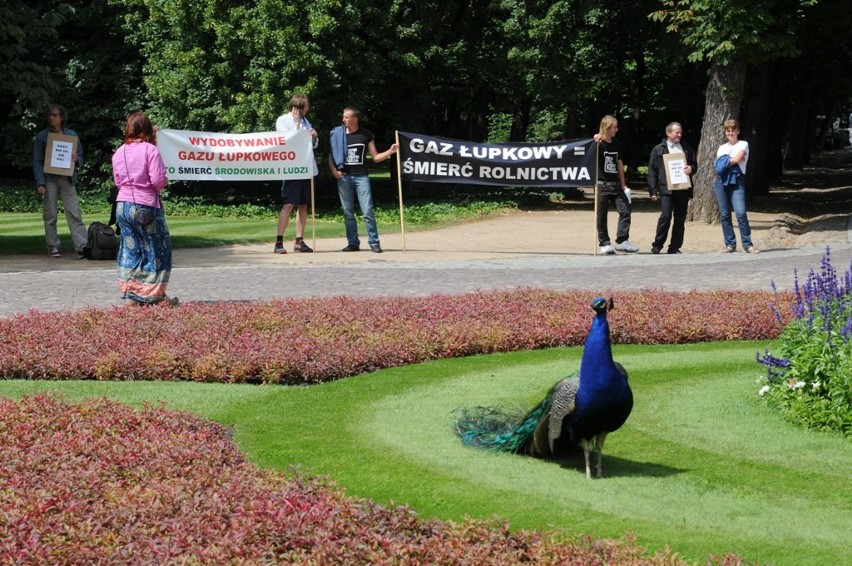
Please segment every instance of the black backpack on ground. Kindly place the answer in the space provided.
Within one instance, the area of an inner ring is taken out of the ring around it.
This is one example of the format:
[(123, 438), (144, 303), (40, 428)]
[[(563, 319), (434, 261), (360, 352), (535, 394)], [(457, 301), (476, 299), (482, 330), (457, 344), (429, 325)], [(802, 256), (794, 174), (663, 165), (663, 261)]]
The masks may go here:
[(87, 244), (84, 249), (84, 257), (93, 260), (116, 260), (118, 251), (118, 240), (114, 230), (109, 226), (100, 222), (92, 222), (88, 229), (88, 239)]

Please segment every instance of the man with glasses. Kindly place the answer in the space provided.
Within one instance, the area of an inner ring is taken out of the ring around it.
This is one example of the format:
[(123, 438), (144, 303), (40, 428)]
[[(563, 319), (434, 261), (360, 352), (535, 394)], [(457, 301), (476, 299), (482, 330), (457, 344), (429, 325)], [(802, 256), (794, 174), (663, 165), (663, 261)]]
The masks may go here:
[(49, 105), (46, 116), (48, 127), (38, 133), (35, 138), (33, 153), (33, 170), (38, 192), (43, 198), (43, 215), (46, 241), (49, 255), (56, 258), (61, 257), (60, 239), (57, 232), (58, 200), (61, 198), (71, 237), (78, 259), (84, 258), (83, 250), (87, 243), (87, 231), (82, 219), (82, 215), (78, 201), (76, 189), (77, 166), (71, 176), (48, 173), (44, 169), (48, 137), (50, 133), (60, 134), (77, 138), (76, 148), (69, 158), (78, 166), (83, 163), (83, 149), (76, 132), (66, 127), (67, 115), (65, 110), (60, 104)]

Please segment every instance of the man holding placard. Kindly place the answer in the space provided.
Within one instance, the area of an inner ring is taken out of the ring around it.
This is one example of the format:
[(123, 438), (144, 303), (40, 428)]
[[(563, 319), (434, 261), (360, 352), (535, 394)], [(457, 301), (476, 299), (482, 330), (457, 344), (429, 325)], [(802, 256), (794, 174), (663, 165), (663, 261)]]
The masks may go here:
[(688, 145), (682, 142), (682, 126), (676, 122), (671, 122), (666, 127), (666, 138), (651, 150), (648, 171), (649, 194), (652, 201), (661, 203), (661, 212), (657, 225), (655, 239), (652, 245), (652, 253), (659, 254), (665, 243), (671, 225), (671, 236), (667, 253), (672, 254), (680, 253), (683, 244), (688, 204), (693, 194), (691, 179), (697, 169), (696, 152)]
[(58, 201), (61, 197), (71, 237), (78, 258), (83, 259), (83, 249), (87, 243), (87, 231), (83, 221), (76, 190), (76, 165), (83, 162), (83, 150), (76, 132), (66, 127), (67, 113), (61, 105), (49, 105), (46, 116), (49, 127), (36, 134), (33, 152), (33, 170), (37, 189), (43, 198), (43, 215), (48, 253), (53, 257), (61, 257), (60, 242), (57, 231)]

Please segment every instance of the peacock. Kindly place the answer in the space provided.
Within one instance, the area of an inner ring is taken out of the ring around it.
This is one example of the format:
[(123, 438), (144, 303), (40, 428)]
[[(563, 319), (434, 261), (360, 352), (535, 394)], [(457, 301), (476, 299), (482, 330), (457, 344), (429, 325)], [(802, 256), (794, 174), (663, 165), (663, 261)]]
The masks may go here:
[(602, 477), (602, 449), (607, 435), (621, 427), (626, 421), (633, 407), (633, 397), (625, 368), (613, 360), (607, 314), (613, 307), (613, 301), (598, 297), (591, 302), (595, 315), (585, 343), (579, 372), (556, 383), (538, 405), (522, 415), (494, 407), (481, 407), (460, 409), (456, 429), (464, 444), (494, 450), (523, 454), (539, 458), (550, 458), (563, 456), (580, 445), (584, 453), (587, 478), (591, 479), (591, 454), (596, 453), (596, 477)]

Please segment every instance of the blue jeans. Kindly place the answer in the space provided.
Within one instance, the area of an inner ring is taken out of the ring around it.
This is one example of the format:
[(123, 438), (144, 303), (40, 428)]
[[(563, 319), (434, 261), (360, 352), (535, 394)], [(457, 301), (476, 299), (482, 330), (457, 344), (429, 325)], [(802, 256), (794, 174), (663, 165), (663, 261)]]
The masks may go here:
[(363, 216), (367, 231), (368, 242), (370, 246), (379, 245), (379, 238), (373, 210), (373, 203), (369, 175), (345, 175), (338, 180), (338, 191), (343, 211), (347, 240), (350, 245), (360, 245), (357, 224), (355, 217), (355, 202), (356, 196)]
[(714, 184), (715, 195), (720, 209), (720, 219), (725, 246), (736, 248), (736, 239), (733, 227), (731, 214), (732, 209), (736, 217), (743, 249), (752, 247), (750, 226), (746, 210), (746, 200), (744, 178), (736, 185), (723, 185), (721, 179), (717, 177)]

